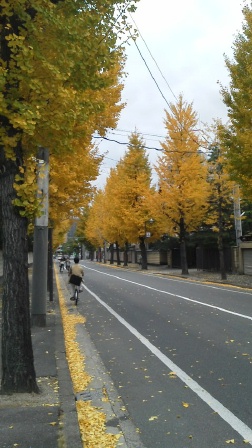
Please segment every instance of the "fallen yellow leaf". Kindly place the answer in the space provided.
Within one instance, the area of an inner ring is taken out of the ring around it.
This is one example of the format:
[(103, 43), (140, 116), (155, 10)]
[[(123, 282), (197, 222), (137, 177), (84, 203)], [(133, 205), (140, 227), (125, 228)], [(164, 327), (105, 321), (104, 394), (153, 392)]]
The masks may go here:
[(226, 443), (229, 444), (234, 444), (235, 442), (235, 440), (233, 439), (229, 440), (227, 440)]
[(157, 420), (159, 418), (157, 416), (153, 416), (149, 418), (149, 421)]
[(184, 402), (182, 402), (183, 407), (188, 408), (190, 405), (188, 403)]

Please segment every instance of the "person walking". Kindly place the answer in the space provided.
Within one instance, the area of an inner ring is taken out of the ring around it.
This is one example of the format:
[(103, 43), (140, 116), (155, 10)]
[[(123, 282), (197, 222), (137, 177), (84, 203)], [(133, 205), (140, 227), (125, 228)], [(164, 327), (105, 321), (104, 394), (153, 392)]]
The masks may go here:
[(69, 273), (70, 265), (71, 265), (69, 257), (69, 255), (66, 259), (65, 264), (66, 269)]
[(72, 295), (70, 298), (70, 300), (74, 300), (74, 296), (75, 288), (76, 285), (79, 286), (79, 292), (83, 291), (82, 290), (81, 285), (84, 275), (84, 271), (82, 266), (80, 265), (79, 264), (79, 259), (80, 258), (76, 257), (74, 259), (74, 265), (71, 265), (68, 273), (69, 277), (69, 283), (72, 289)]
[(65, 271), (64, 270), (65, 258), (62, 254), (59, 264), (60, 273), (61, 272)]

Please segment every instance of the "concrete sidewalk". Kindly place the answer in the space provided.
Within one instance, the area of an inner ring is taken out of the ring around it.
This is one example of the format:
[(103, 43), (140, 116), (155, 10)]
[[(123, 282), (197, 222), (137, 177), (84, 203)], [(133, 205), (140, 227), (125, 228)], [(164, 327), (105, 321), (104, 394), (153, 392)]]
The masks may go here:
[(65, 352), (64, 338), (56, 285), (54, 285), (54, 302), (47, 302), (46, 327), (32, 327), (32, 338), (36, 375), (41, 394), (24, 394), (0, 395), (0, 448), (45, 448), (70, 447), (79, 448), (83, 447), (80, 436), (74, 395)]

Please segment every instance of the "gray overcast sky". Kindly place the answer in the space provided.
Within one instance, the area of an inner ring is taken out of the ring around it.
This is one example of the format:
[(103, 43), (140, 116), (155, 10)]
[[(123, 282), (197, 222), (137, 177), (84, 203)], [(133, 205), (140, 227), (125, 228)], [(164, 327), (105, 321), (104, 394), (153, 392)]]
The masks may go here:
[[(142, 36), (137, 38), (137, 44), (154, 77), (167, 101), (174, 103), (177, 96), (182, 93), (186, 102), (192, 102), (200, 121), (210, 124), (214, 118), (220, 118), (227, 121), (226, 110), (219, 92), (218, 79), (223, 85), (228, 86), (229, 80), (224, 61), (224, 53), (233, 58), (232, 46), (237, 33), (242, 30), (242, 12), (243, 0), (237, 0), (140, 0), (136, 13), (132, 16)], [(164, 121), (165, 114), (164, 109), (168, 110), (168, 106), (160, 93), (134, 43), (127, 47), (127, 61), (125, 69), (128, 74), (122, 96), (122, 101), (127, 103), (121, 114), (117, 129), (108, 133), (106, 137), (122, 142), (128, 142), (128, 135), (136, 129), (144, 137), (147, 146), (160, 148), (161, 137), (155, 137), (150, 135), (165, 136)], [(102, 154), (107, 153), (101, 168), (101, 174), (97, 180), (96, 185), (102, 187), (109, 172), (110, 167), (116, 166), (116, 162), (123, 156), (126, 146), (111, 142), (95, 140)], [(150, 162), (154, 164), (160, 153), (153, 149), (148, 150)], [(153, 57), (157, 63), (165, 79), (164, 80), (144, 43), (144, 39)], [(172, 90), (168, 87), (167, 82)]]

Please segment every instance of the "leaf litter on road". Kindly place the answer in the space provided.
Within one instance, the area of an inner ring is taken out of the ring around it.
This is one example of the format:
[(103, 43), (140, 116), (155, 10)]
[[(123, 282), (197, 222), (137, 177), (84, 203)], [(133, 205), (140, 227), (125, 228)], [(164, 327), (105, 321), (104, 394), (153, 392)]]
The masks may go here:
[[(66, 355), (75, 394), (86, 389), (92, 378), (85, 370), (84, 357), (76, 340), (76, 325), (85, 322), (85, 318), (78, 314), (69, 314), (65, 302), (63, 294), (61, 292), (59, 287), (59, 300), (63, 326), (66, 351)], [(83, 447), (88, 448), (98, 447), (115, 448), (118, 444), (121, 434), (111, 434), (106, 432), (106, 419), (105, 414), (92, 405), (91, 401), (86, 401), (78, 400), (76, 402), (76, 406), (80, 431)]]

